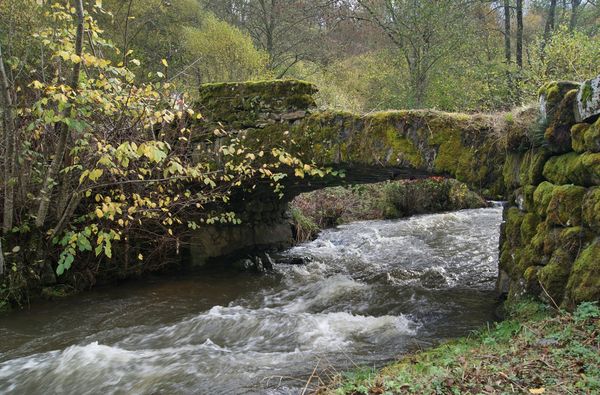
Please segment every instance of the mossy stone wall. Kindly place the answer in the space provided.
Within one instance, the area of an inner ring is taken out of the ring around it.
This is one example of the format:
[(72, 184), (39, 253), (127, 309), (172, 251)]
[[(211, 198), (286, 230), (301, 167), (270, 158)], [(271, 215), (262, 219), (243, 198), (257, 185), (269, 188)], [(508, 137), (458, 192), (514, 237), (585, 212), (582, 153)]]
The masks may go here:
[[(202, 87), (196, 108), (205, 116), (197, 130), (210, 130), (218, 125), (230, 131), (237, 131), (246, 141), (247, 145), (262, 149), (280, 146), (307, 162), (314, 162), (319, 165), (345, 167), (378, 166), (385, 168), (413, 169), (415, 174), (447, 175), (466, 183), (471, 188), (489, 197), (497, 198), (504, 195), (505, 190), (502, 178), (502, 167), (505, 159), (506, 141), (499, 137), (497, 116), (485, 115), (452, 114), (436, 111), (390, 111), (367, 114), (357, 114), (335, 111), (320, 111), (315, 108), (313, 95), (317, 91), (313, 85), (298, 81), (273, 81), (269, 82), (210, 84)], [(514, 130), (521, 126), (514, 123)], [(542, 177), (532, 173), (532, 177)]]
[(589, 119), (585, 122), (576, 123), (578, 86), (571, 82), (554, 82), (545, 85), (540, 91), (540, 102), (542, 118), (539, 123), (545, 126), (539, 133), (543, 138), (530, 138), (528, 150), (514, 149), (509, 151), (502, 173), (511, 198), (505, 209), (501, 243), (500, 272), (497, 288), (515, 298), (527, 292), (553, 301), (557, 304), (570, 309), (583, 301), (600, 300), (600, 119)]

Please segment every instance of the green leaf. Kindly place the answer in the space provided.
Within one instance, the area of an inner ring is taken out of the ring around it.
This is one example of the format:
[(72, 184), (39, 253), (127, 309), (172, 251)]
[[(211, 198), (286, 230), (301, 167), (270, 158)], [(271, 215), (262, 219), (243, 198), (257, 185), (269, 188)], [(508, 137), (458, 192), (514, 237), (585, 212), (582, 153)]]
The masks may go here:
[(71, 266), (74, 260), (74, 256), (72, 255), (67, 255), (64, 261), (63, 265), (66, 270), (70, 269)]

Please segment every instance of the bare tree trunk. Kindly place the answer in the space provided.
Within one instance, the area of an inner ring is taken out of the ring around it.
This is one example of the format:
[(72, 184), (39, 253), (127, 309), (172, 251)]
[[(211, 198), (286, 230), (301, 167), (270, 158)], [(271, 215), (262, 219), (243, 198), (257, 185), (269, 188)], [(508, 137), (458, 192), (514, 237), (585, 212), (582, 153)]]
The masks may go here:
[(4, 192), (3, 223), (2, 230), (5, 235), (13, 227), (14, 213), (14, 178), (16, 170), (16, 128), (14, 116), (14, 111), (10, 85), (4, 65), (4, 61), (1, 44), (0, 46), (0, 81), (2, 94), (1, 94), (4, 105), (4, 140), (5, 144), (4, 161)]
[(571, 16), (569, 26), (569, 31), (573, 31), (577, 25), (577, 22), (579, 7), (581, 4), (582, 0), (572, 0), (571, 3)]
[[(45, 178), (43, 186), (40, 192), (40, 202), (37, 213), (35, 226), (41, 228), (44, 224), (48, 213), (53, 185), (60, 172), (60, 168), (62, 164), (66, 149), (69, 132), (69, 128), (63, 123), (56, 124), (56, 131), (59, 136), (59, 140), (55, 148), (54, 156)], [(84, 17), (83, 0), (75, 0), (75, 7), (78, 19), (77, 30), (75, 44), (75, 54), (81, 57), (83, 48), (84, 28)], [(79, 84), (79, 78), (81, 65), (80, 62), (74, 64), (72, 77), (70, 86), (75, 92)]]
[(554, 30), (555, 24), (556, 10), (557, 0), (551, 0), (550, 5), (548, 12), (548, 16), (546, 21), (543, 39), (542, 44), (542, 54), (545, 48), (545, 47), (549, 41), (553, 30)]
[(520, 71), (523, 67), (523, 33), (524, 29), (523, 20), (523, 0), (516, 0), (516, 13), (517, 25), (516, 48), (516, 61)]
[(506, 65), (510, 65), (512, 61), (511, 48), (511, 19), (510, 4), (510, 0), (504, 0), (504, 45)]

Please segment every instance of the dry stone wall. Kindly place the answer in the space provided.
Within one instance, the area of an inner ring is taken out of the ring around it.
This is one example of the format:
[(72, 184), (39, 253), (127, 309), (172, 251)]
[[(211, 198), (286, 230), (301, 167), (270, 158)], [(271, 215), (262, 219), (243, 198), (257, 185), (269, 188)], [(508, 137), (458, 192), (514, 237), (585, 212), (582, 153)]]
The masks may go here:
[[(600, 300), (600, 135), (599, 102), (594, 109), (590, 104), (598, 95), (600, 77), (582, 84), (570, 82), (553, 82), (545, 85), (540, 91), (541, 118), (537, 129), (529, 138), (529, 148), (524, 149), (522, 144), (508, 153), (503, 172), (505, 185), (511, 191), (509, 203), (505, 209), (502, 233), (498, 289), (513, 298), (527, 293), (539, 296), (567, 308), (571, 308), (583, 301)], [(596, 88), (590, 92), (591, 85)], [(582, 106), (582, 98), (586, 101)]]

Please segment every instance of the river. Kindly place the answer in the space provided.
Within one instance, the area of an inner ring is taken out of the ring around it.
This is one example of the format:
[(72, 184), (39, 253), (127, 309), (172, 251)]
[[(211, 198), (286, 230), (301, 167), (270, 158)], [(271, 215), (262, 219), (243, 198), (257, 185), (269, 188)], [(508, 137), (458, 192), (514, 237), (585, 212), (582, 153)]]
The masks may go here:
[(497, 272), (498, 242), (502, 208), (495, 207), (415, 217), (403, 220), (359, 222), (324, 231), (317, 240), (285, 251), (284, 256), (308, 258), (305, 265), (277, 264), (274, 272), (266, 275), (217, 270), (126, 283), (118, 287), (99, 289), (56, 302), (39, 303), (26, 310), (0, 317), (0, 394), (300, 394), (314, 367), (324, 380), (328, 374), (358, 365), (379, 366), (407, 352), (435, 344), (445, 339), (462, 336), (494, 319), (496, 300), (493, 289)]

